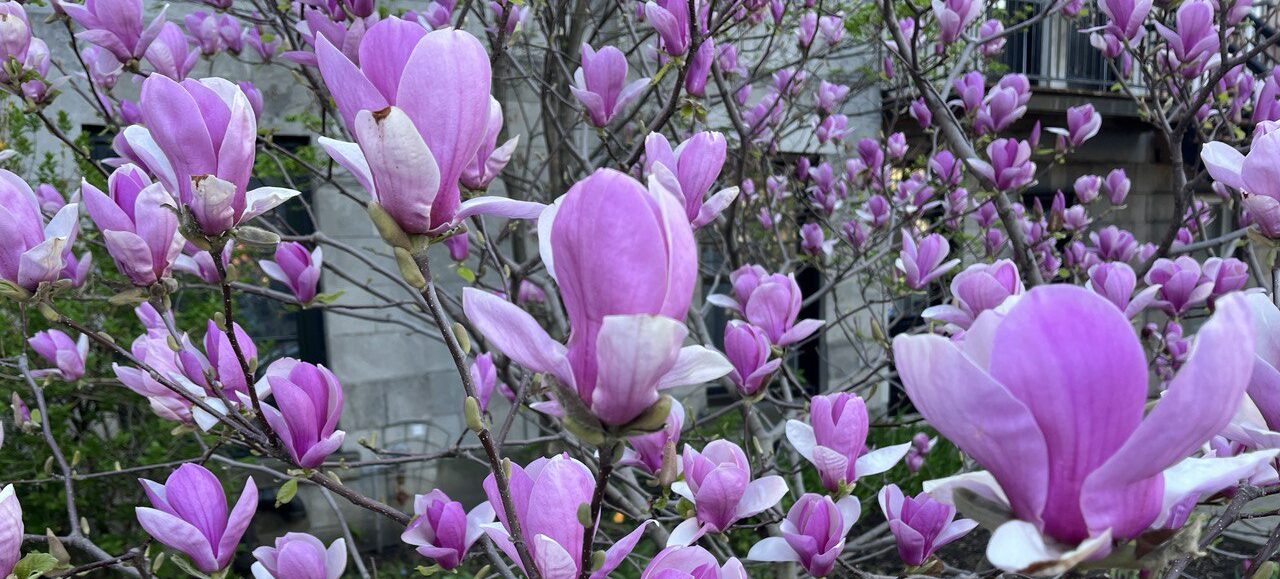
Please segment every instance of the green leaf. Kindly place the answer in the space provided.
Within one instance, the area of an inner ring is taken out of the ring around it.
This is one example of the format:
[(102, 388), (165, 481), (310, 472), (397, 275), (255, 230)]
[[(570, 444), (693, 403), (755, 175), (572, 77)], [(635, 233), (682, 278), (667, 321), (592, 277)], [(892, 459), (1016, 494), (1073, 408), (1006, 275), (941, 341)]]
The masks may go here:
[(208, 575), (196, 569), (190, 561), (185, 557), (177, 555), (174, 555), (171, 560), (184, 572), (188, 575), (200, 579), (211, 579)]
[(317, 294), (314, 299), (315, 303), (328, 304), (336, 302), (345, 292), (344, 290), (339, 290), (339, 291)]
[(277, 508), (292, 501), (296, 495), (298, 488), (298, 479), (294, 478), (285, 482), (276, 493), (276, 500), (275, 505)]
[(48, 553), (42, 552), (30, 552), (19, 561), (14, 569), (14, 574), (20, 579), (32, 579), (59, 568), (60, 564), (56, 557)]
[(469, 283), (474, 283), (476, 280), (476, 274), (470, 269), (464, 266), (459, 266), (456, 270), (457, 275), (465, 281)]

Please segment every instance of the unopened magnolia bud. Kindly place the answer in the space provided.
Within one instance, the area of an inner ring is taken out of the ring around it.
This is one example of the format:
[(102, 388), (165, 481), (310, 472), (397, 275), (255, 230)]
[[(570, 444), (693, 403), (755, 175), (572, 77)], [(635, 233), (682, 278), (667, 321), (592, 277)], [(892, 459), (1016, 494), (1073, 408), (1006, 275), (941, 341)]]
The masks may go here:
[(602, 569), (606, 558), (606, 552), (602, 550), (597, 550), (592, 553), (591, 564), (591, 569), (593, 572)]
[(424, 289), (427, 285), (427, 281), (419, 269), (409, 250), (399, 247), (394, 248), (397, 265), (404, 280), (413, 287), (420, 290)]
[(225, 332), (227, 328), (226, 318), (223, 312), (215, 312), (212, 318), (217, 328)]
[(579, 522), (585, 527), (591, 526), (591, 508), (589, 503), (581, 503), (577, 510), (577, 517)]
[(455, 322), (452, 328), (455, 338), (458, 342), (461, 349), (464, 353), (470, 353), (471, 349), (471, 343), (468, 332), (466, 330), (460, 323)]
[(370, 202), (367, 207), (367, 211), (380, 236), (390, 246), (408, 251), (412, 246), (408, 236), (389, 213), (376, 202)]
[(872, 337), (878, 342), (882, 343), (887, 342), (883, 329), (878, 321), (873, 318), (871, 321)]
[(663, 448), (662, 463), (656, 475), (659, 484), (664, 487), (671, 485), (674, 481), (677, 475), (677, 467), (679, 458), (676, 451), (676, 446), (674, 441), (668, 439)]
[(50, 304), (42, 302), (38, 304), (38, 309), (43, 316), (50, 322), (57, 322), (60, 316), (53, 308)]
[(468, 428), (474, 432), (478, 433), (484, 430), (485, 426), (482, 418), (478, 400), (472, 396), (468, 396), (464, 402), (465, 417)]
[(248, 245), (261, 248), (270, 249), (274, 248), (281, 240), (280, 236), (275, 233), (261, 228), (250, 226), (243, 226), (236, 228), (234, 233), (236, 240)]
[(69, 553), (63, 544), (56, 536), (51, 529), (46, 529), (46, 540), (49, 547), (49, 554), (53, 556), (58, 562), (67, 565), (71, 562), (71, 558)]

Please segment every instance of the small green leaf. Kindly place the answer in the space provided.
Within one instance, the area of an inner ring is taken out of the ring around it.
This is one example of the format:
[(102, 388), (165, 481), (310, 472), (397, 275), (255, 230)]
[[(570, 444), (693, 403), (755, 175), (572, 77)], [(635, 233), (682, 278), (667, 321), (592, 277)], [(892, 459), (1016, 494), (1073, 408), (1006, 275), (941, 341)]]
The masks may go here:
[(190, 576), (200, 579), (211, 579), (208, 575), (196, 569), (189, 560), (182, 556), (174, 555), (171, 560), (184, 572)]
[(43, 552), (30, 552), (19, 561), (14, 569), (14, 574), (20, 579), (32, 579), (59, 568), (60, 564), (57, 558), (53, 555)]
[(282, 485), (276, 494), (276, 500), (275, 505), (277, 508), (292, 501), (296, 494), (298, 489), (298, 479), (290, 479)]
[(476, 274), (470, 269), (464, 266), (459, 266), (456, 270), (457, 275), (465, 281), (469, 283), (474, 283), (476, 280)]
[(315, 303), (328, 304), (336, 302), (346, 291), (340, 290), (339, 291), (317, 294), (314, 299)]

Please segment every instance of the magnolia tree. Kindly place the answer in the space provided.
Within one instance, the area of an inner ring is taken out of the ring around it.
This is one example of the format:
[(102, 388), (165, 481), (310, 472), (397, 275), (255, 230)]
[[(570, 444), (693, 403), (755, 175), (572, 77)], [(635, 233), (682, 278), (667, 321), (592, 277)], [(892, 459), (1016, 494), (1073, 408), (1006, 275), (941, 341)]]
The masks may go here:
[[(0, 288), (16, 338), (0, 353), (14, 411), (6, 454), (26, 447), (47, 473), (0, 491), (0, 575), (228, 576), (237, 551), (251, 551), (257, 578), (369, 577), (374, 566), (336, 504), (345, 500), (399, 526), (420, 571), (535, 578), (821, 576), (1060, 574), (1075, 569), (1122, 569), (1177, 578), (1188, 567), (1272, 577), (1280, 534), (1263, 499), (1280, 491), (1280, 312), (1272, 303), (1280, 273), (1280, 69), (1273, 74), (1275, 8), (1241, 1), (1059, 0), (1020, 10), (968, 0), (837, 2), (694, 0), (376, 4), (371, 0), (212, 0), (183, 16), (146, 11), (139, 0), (54, 1), (52, 8), (0, 2), (0, 79), (28, 140), (38, 131), (59, 140), (78, 185), (66, 196), (14, 151), (0, 175)], [(343, 375), (301, 359), (261, 360), (238, 299), (243, 293), (431, 335), (453, 358), (466, 428), (452, 445), (409, 456), (345, 438)], [(1124, 171), (1074, 176), (1073, 205), (1060, 190), (1047, 208), (1027, 191), (1096, 136), (1105, 120), (1089, 103), (1028, 126), (1032, 81), (1002, 65), (1008, 39), (1051, 20), (1088, 39), (1169, 154), (1166, 230), (1146, 241), (1112, 224), (1131, 187)], [(487, 465), (481, 504), (460, 504), (438, 489), (419, 488), (410, 513), (360, 493), (340, 478), (352, 470), (462, 456)], [(328, 544), (301, 532), (247, 544), (264, 479), (286, 503), (300, 484), (317, 487), (338, 514), (342, 537)], [(370, 249), (287, 226), (282, 211), (311, 209), (292, 184), (298, 178), (366, 211), (385, 245)], [(73, 437), (157, 422), (194, 451), (169, 462), (133, 464), (107, 444), (83, 454)], [(305, 101), (316, 149), (281, 146), (254, 81), (285, 75)], [(97, 113), (117, 157), (103, 161), (46, 106), (77, 98)], [(119, 480), (130, 511), (119, 520), (78, 493), (89, 479)], [(822, 383), (795, 360), (822, 342), (850, 375)], [(241, 79), (193, 76), (202, 59), (243, 62)], [(1241, 523), (1261, 536), (1195, 562)], [(359, 299), (318, 292), (321, 272), (364, 289)], [(712, 411), (699, 402), (708, 383), (726, 387), (735, 401)], [(336, 251), (357, 261), (388, 290), (323, 259)], [(54, 517), (23, 516), (23, 503), (54, 494)], [(120, 394), (148, 417), (85, 403)], [(362, 446), (372, 460), (340, 462), (333, 453)], [(467, 281), (459, 293), (436, 287), (444, 274)], [(249, 187), (270, 173), (289, 186)], [(517, 423), (537, 434), (523, 441), (509, 436)]]

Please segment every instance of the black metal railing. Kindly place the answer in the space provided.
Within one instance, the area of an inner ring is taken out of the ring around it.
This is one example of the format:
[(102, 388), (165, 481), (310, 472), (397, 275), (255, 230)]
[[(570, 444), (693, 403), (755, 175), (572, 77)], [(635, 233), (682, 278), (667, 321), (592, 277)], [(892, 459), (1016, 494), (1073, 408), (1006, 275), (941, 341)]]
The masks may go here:
[[(1070, 90), (1109, 91), (1118, 80), (1114, 70), (1102, 52), (1091, 46), (1088, 34), (1080, 31), (1102, 23), (1105, 17), (1095, 12), (1072, 19), (1054, 15), (1034, 25), (1025, 28), (1007, 37), (1002, 61), (1007, 72), (1024, 73), (1035, 86)], [(988, 16), (1000, 19), (1008, 25), (1031, 18), (1042, 9), (1043, 3), (1030, 0), (1003, 0), (992, 5)]]

